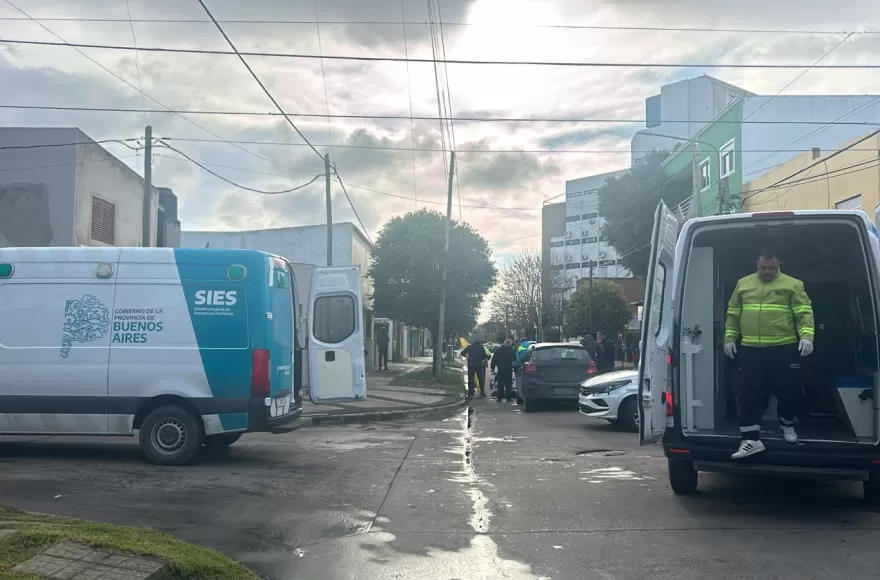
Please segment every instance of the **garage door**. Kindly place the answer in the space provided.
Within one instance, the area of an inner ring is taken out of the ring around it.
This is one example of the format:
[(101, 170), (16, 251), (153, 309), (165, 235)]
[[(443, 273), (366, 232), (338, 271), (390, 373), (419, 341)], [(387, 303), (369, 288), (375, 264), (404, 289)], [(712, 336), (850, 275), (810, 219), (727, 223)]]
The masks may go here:
[(862, 201), (861, 194), (853, 197), (839, 202), (835, 204), (835, 209), (844, 210), (862, 210)]

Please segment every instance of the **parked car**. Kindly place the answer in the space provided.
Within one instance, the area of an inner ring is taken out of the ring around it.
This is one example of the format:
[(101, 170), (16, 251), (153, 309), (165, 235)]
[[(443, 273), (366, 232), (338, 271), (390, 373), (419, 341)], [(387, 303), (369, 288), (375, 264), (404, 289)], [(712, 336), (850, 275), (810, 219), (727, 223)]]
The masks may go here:
[(587, 351), (580, 344), (564, 343), (536, 343), (529, 346), (524, 358), (521, 371), (517, 373), (516, 380), (517, 400), (526, 412), (534, 411), (538, 403), (551, 401), (576, 403), (580, 385), (585, 379), (597, 375), (597, 367)]
[(639, 432), (639, 415), (637, 402), (638, 384), (638, 370), (625, 370), (603, 374), (585, 381), (581, 383), (578, 400), (579, 412), (589, 417), (604, 419), (617, 425), (626, 431)]

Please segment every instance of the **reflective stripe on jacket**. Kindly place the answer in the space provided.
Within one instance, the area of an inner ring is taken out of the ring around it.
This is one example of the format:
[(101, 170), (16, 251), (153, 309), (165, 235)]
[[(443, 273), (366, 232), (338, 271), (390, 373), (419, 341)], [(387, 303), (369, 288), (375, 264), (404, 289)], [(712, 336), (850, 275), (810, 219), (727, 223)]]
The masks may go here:
[(810, 298), (805, 292), (801, 281), (780, 272), (772, 282), (763, 282), (757, 273), (751, 274), (740, 279), (729, 301), (727, 312), (725, 330), (725, 343), (734, 342), (738, 336), (742, 336), (742, 344), (746, 346), (759, 347), (777, 346), (797, 343), (800, 339), (814, 340), (814, 317)]

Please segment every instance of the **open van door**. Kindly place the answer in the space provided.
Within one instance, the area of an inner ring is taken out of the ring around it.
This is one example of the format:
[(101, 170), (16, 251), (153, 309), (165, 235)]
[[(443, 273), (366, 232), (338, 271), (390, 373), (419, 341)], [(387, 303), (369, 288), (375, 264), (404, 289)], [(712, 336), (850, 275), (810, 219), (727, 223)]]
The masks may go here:
[(315, 404), (360, 400), (366, 399), (364, 336), (360, 266), (317, 267), (313, 272), (309, 294), (308, 321), (309, 398)]
[(639, 387), (638, 401), (640, 418), (639, 425), (641, 445), (658, 442), (662, 437), (666, 427), (666, 416), (665, 393), (672, 390), (668, 384), (668, 358), (673, 315), (672, 300), (673, 268), (679, 225), (677, 218), (662, 201), (656, 210), (651, 242), (651, 250), (646, 281), (640, 348)]

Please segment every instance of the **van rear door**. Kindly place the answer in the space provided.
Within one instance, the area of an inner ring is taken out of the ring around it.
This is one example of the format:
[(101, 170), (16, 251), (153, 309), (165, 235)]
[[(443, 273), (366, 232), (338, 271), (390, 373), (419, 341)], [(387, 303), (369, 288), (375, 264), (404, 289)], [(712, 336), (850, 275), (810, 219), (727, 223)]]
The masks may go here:
[(678, 219), (662, 201), (656, 209), (651, 242), (651, 249), (643, 309), (640, 350), (639, 387), (640, 440), (643, 445), (653, 443), (661, 439), (666, 427), (666, 416), (665, 393), (671, 392), (671, 385), (667, 385), (668, 375), (668, 359), (673, 313), (672, 303), (673, 267), (679, 228)]
[(316, 404), (358, 400), (364, 400), (366, 396), (364, 332), (360, 267), (356, 266), (319, 267), (313, 271), (309, 295), (308, 319), (309, 394), (311, 400)]

